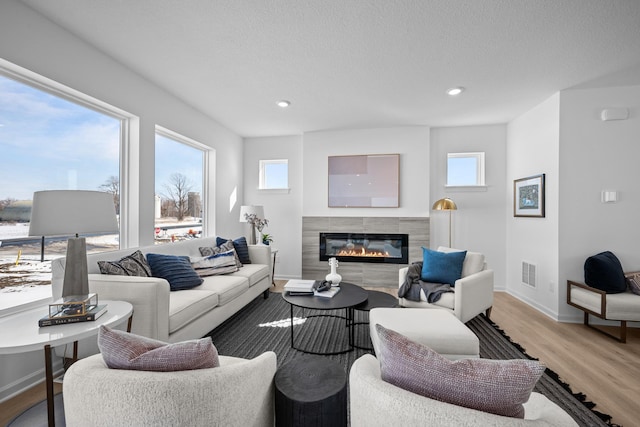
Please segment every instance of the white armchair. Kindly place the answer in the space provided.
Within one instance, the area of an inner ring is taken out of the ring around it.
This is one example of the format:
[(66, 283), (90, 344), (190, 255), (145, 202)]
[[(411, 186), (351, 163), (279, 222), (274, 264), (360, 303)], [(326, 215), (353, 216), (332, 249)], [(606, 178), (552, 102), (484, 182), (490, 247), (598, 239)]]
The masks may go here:
[[(444, 293), (436, 303), (428, 303), (421, 291), (421, 301), (412, 301), (405, 298), (399, 298), (399, 304), (404, 307), (445, 309), (451, 311), (463, 324), (484, 311), (489, 318), (493, 302), (493, 291), (494, 274), (492, 269), (487, 269), (483, 254), (476, 252), (467, 252), (463, 265), (462, 277), (455, 282), (454, 292)], [(404, 283), (408, 267), (399, 270), (399, 288)], [(438, 247), (438, 252), (455, 252), (461, 250), (445, 247)]]
[(351, 426), (356, 427), (364, 426), (368, 427), (393, 425), (400, 426), (425, 426), (429, 425), (446, 427), (479, 426), (511, 427), (540, 426), (577, 426), (573, 418), (543, 395), (533, 392), (528, 401), (523, 405), (525, 409), (525, 419), (518, 419), (496, 415), (427, 398), (395, 386), (382, 380), (380, 372), (379, 361), (372, 355), (364, 355), (353, 363), (349, 376), (349, 397)]
[(188, 426), (274, 426), (274, 378), (276, 370), (276, 355), (272, 352), (266, 352), (250, 360), (219, 355), (220, 366), (216, 368), (171, 372), (155, 372), (109, 369), (100, 354), (80, 360), (71, 366), (65, 375), (63, 386), (65, 418), (67, 426)]

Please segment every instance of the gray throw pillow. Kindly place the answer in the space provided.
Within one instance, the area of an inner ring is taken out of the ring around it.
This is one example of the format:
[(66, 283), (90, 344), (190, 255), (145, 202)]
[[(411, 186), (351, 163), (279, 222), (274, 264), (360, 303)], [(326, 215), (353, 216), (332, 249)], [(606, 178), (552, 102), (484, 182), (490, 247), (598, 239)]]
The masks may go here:
[(382, 379), (398, 387), (432, 399), (503, 416), (524, 418), (523, 403), (527, 402), (536, 383), (546, 368), (537, 361), (519, 359), (513, 360), (465, 359), (451, 361), (440, 355), (428, 347), (412, 341), (403, 335), (377, 324), (376, 328), (380, 343), (379, 359)]
[(219, 366), (218, 353), (210, 338), (206, 338), (170, 344), (118, 330), (112, 329), (103, 325), (100, 328), (98, 336), (98, 346), (105, 362), (108, 367), (114, 369), (121, 369), (164, 372), (213, 368)]
[(133, 276), (148, 277), (152, 277), (151, 269), (145, 257), (140, 250), (138, 250), (130, 255), (124, 257), (117, 261), (98, 261), (98, 265), (101, 273), (109, 275), (116, 275)]
[(631, 275), (626, 278), (628, 287), (631, 292), (637, 295), (640, 295), (640, 273), (636, 273), (632, 275)]
[(197, 258), (192, 257), (190, 258), (192, 266), (200, 277), (232, 273), (238, 271), (235, 258), (235, 251), (232, 250), (216, 254), (205, 257)]

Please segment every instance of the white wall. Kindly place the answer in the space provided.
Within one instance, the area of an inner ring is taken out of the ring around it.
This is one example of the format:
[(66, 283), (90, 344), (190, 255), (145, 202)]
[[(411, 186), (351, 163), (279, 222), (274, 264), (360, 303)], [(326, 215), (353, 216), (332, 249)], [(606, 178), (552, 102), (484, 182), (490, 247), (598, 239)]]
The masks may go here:
[[(450, 197), (457, 205), (459, 210), (452, 212), (452, 246), (463, 249), (484, 253), (489, 268), (494, 270), (494, 289), (506, 289), (505, 271), (506, 215), (504, 208), (506, 201), (506, 125), (496, 125), (441, 128), (431, 128), (431, 158), (430, 163), (431, 195), (429, 205), (444, 197)], [(485, 152), (486, 188), (445, 188), (447, 177), (447, 154), (458, 152)], [(431, 212), (431, 236), (430, 247), (448, 246), (449, 218), (448, 212)]]
[[(507, 172), (506, 205), (504, 209), (507, 217), (506, 262), (506, 285), (508, 292), (516, 296), (555, 319), (558, 313), (558, 298), (564, 288), (560, 286), (558, 277), (559, 229), (558, 201), (560, 126), (560, 94), (555, 94), (547, 100), (509, 123), (507, 127)], [(513, 218), (513, 180), (542, 173), (546, 174), (546, 218)], [(521, 282), (521, 264), (523, 260), (537, 265), (537, 286), (533, 288)]]
[[(429, 217), (429, 184), (430, 180), (429, 167), (429, 150), (430, 141), (429, 128), (423, 126), (314, 132), (304, 134), (303, 149), (303, 216), (370, 216), (387, 217), (391, 216), (422, 217)], [(400, 208), (329, 208), (327, 187), (328, 173), (328, 156), (371, 154), (395, 154), (400, 153)]]
[[(300, 278), (302, 273), (302, 259), (301, 255), (302, 241), (302, 194), (303, 188), (302, 181), (302, 163), (303, 141), (302, 136), (283, 136), (281, 137), (248, 138), (244, 139), (244, 204), (264, 205), (265, 216), (269, 221), (269, 225), (264, 231), (272, 235), (274, 239), (272, 246), (278, 249), (276, 258), (275, 277), (281, 279)], [(259, 160), (288, 159), (289, 177), (289, 191), (273, 190), (259, 190)]]
[[(561, 131), (560, 158), (561, 162), (560, 179), (559, 276), (562, 284), (566, 286), (566, 280), (584, 281), (584, 262), (587, 257), (606, 250), (612, 251), (620, 260), (625, 271), (640, 271), (638, 212), (640, 208), (640, 86), (597, 89), (571, 90), (561, 92), (560, 113)], [(612, 107), (627, 107), (631, 113), (628, 120), (603, 122), (600, 118), (601, 109)], [(560, 320), (579, 320), (581, 312), (566, 305), (562, 295), (560, 301)], [(618, 202), (613, 204), (601, 204), (600, 195), (602, 190), (618, 190)]]
[[(9, 0), (0, 2), (0, 58), (115, 106), (138, 117), (139, 121), (134, 121), (134, 132), (139, 126), (139, 144), (134, 140), (130, 173), (139, 184), (139, 192), (133, 193), (133, 231), (128, 241), (131, 246), (151, 243), (153, 239), (154, 211), (154, 140), (155, 125), (160, 125), (216, 149), (215, 175), (209, 184), (215, 191), (213, 208), (208, 212), (207, 219), (211, 225), (209, 233), (239, 234), (243, 231), (238, 220), (243, 188), (242, 141), (240, 137), (112, 59), (17, 1)], [(0, 356), (0, 399), (4, 399), (35, 380), (27, 376), (43, 368), (42, 353), (20, 357)], [(238, 203), (231, 207), (229, 199), (235, 189)], [(42, 370), (37, 374), (43, 378)]]

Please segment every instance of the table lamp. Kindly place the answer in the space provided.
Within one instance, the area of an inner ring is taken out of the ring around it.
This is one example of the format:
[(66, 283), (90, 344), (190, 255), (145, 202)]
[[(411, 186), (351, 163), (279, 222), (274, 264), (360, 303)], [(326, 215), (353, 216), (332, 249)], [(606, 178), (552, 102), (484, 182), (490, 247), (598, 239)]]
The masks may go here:
[(76, 190), (51, 190), (34, 192), (29, 231), (29, 236), (42, 236), (42, 258), (44, 254), (44, 236), (55, 236), (76, 235), (68, 240), (62, 296), (79, 295), (89, 294), (86, 242), (84, 237), (78, 237), (79, 234), (96, 233), (118, 233), (118, 223), (116, 215), (113, 194), (105, 192)]
[[(258, 218), (264, 219), (264, 209), (262, 205), (242, 205), (240, 212), (240, 222), (248, 222), (247, 216), (254, 214)], [(257, 242), (256, 234), (256, 230), (255, 225), (251, 224), (250, 240), (249, 244), (255, 245)]]

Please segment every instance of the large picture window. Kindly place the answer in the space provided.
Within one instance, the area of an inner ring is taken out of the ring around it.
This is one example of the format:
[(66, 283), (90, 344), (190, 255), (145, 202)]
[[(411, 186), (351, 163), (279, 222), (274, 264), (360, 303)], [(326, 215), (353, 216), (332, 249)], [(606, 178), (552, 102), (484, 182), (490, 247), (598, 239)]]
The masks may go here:
[(201, 237), (203, 229), (203, 221), (206, 202), (203, 198), (204, 181), (206, 174), (206, 146), (183, 136), (160, 127), (156, 127), (155, 152), (155, 243), (158, 244), (187, 239)]
[[(31, 207), (34, 192), (44, 190), (94, 190), (111, 192), (118, 209), (120, 197), (120, 158), (123, 118), (109, 112), (101, 105), (93, 104), (89, 97), (83, 98), (71, 90), (67, 92), (54, 82), (49, 83), (45, 78), (35, 81), (32, 76), (20, 76), (15, 70), (0, 68), (0, 211), (0, 310), (51, 297), (51, 260), (65, 255), (67, 236), (45, 236), (44, 262), (41, 262), (41, 239), (28, 236)], [(114, 234), (106, 236), (87, 236), (87, 251), (94, 252), (118, 249), (120, 236)]]

